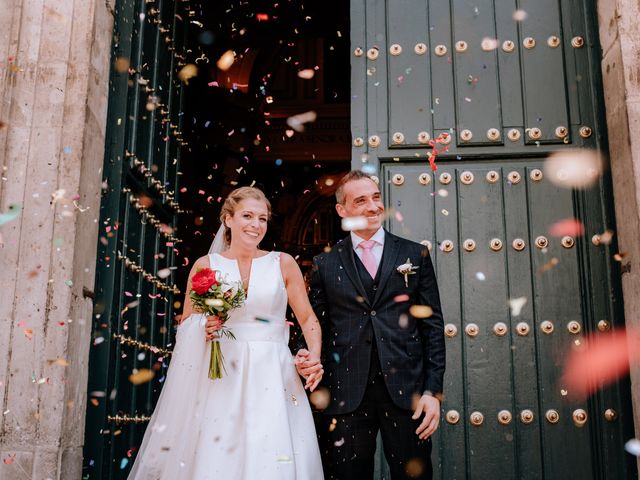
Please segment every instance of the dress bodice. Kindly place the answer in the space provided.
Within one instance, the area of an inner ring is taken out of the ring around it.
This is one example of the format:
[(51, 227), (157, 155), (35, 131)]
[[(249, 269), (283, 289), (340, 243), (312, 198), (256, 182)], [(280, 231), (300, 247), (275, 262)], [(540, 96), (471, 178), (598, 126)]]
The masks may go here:
[[(238, 339), (242, 339), (247, 332), (251, 338), (260, 337), (262, 333), (267, 333), (265, 326), (284, 328), (287, 304), (288, 298), (280, 266), (280, 252), (270, 252), (265, 256), (253, 258), (248, 283), (248, 295), (243, 305), (231, 311), (226, 324)], [(242, 281), (237, 260), (224, 257), (219, 254), (210, 254), (209, 258), (210, 266), (213, 270), (218, 270), (231, 281)], [(285, 333), (288, 338), (288, 327)]]

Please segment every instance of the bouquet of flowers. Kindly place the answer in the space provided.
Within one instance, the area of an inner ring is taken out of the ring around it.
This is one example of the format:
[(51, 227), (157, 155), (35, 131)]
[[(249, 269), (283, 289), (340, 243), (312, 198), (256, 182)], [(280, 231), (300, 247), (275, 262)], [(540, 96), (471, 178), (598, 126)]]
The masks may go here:
[[(245, 292), (241, 281), (229, 281), (220, 271), (209, 268), (204, 268), (197, 271), (192, 278), (189, 296), (196, 311), (208, 315), (216, 315), (223, 324), (217, 335), (235, 339), (230, 329), (224, 326), (230, 311), (243, 305), (245, 301)], [(215, 338), (212, 343), (209, 370), (209, 379), (222, 378), (222, 372), (224, 368), (224, 362), (219, 341)]]

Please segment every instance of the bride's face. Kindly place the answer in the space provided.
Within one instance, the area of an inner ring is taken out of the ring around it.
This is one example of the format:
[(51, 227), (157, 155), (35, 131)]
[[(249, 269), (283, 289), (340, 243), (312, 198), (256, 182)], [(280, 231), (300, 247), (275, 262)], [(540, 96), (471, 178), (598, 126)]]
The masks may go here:
[(242, 246), (256, 248), (266, 235), (269, 212), (266, 204), (259, 200), (248, 198), (239, 202), (233, 215), (227, 215), (225, 222), (226, 226), (231, 230), (232, 244), (237, 242)]

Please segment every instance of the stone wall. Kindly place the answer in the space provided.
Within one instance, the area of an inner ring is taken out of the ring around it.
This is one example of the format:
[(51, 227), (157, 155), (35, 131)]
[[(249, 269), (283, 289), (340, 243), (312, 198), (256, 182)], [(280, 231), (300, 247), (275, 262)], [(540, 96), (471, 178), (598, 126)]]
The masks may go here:
[(4, 244), (0, 249), (0, 409), (0, 454), (3, 460), (0, 478), (67, 479), (81, 478), (88, 354), (90, 343), (92, 306), (90, 299), (83, 298), (83, 287), (93, 289), (104, 147), (110, 55), (113, 19), (108, 2), (89, 0), (4, 0), (0, 17), (0, 121), (5, 124), (0, 130), (0, 212), (6, 212), (12, 204), (23, 207), (22, 215), (0, 226)]
[[(640, 6), (636, 0), (599, 0), (598, 5), (598, 16), (601, 46), (603, 51), (602, 66), (607, 124), (617, 226), (617, 234), (620, 251), (625, 253), (622, 263), (630, 266), (630, 270), (622, 275), (625, 317), (627, 326), (640, 327), (640, 265), (637, 261), (640, 257), (640, 131), (640, 31), (638, 21), (640, 17)], [(632, 396), (636, 437), (640, 439), (640, 366), (635, 365), (631, 369)]]

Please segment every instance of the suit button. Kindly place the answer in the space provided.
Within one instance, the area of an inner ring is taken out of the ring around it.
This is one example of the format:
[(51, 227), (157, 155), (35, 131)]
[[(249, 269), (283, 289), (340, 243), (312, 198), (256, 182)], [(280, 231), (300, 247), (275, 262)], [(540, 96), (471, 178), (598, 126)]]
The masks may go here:
[(375, 316), (376, 316), (376, 311), (374, 310), (372, 311), (370, 312), (372, 313), (370, 313), (372, 317)]

